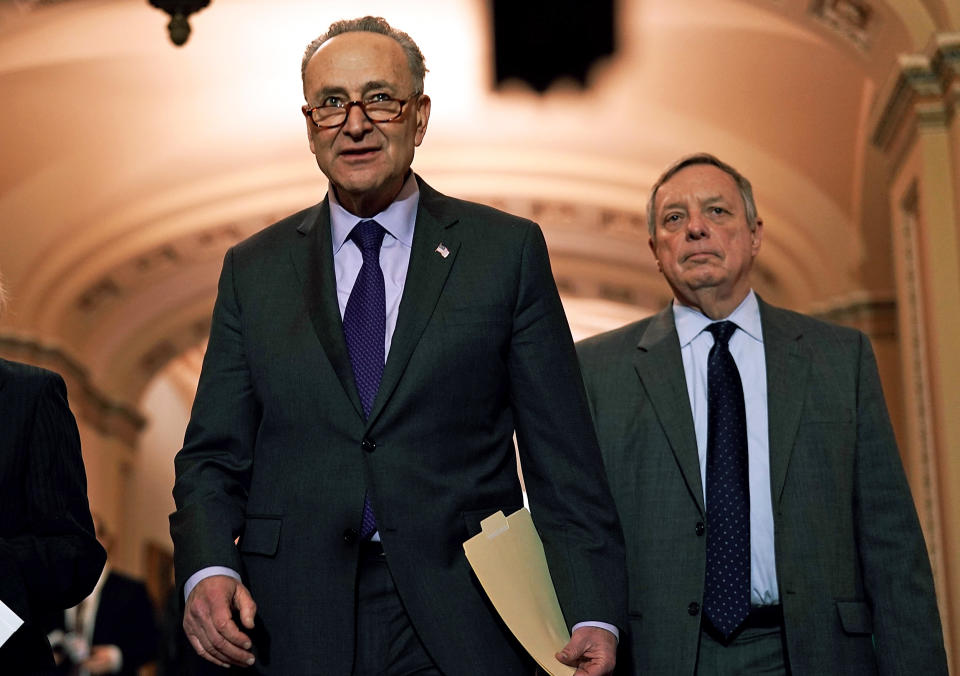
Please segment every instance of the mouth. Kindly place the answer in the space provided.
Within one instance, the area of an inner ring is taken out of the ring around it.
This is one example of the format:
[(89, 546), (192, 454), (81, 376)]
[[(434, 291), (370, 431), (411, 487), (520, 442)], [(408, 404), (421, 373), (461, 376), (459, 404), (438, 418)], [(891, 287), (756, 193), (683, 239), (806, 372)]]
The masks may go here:
[(372, 158), (380, 151), (380, 147), (359, 147), (341, 150), (339, 154), (343, 158), (349, 161), (358, 160), (364, 160)]
[(682, 257), (681, 262), (685, 262), (689, 261), (695, 263), (705, 262), (713, 258), (720, 258), (719, 253), (711, 251), (696, 251), (685, 255)]

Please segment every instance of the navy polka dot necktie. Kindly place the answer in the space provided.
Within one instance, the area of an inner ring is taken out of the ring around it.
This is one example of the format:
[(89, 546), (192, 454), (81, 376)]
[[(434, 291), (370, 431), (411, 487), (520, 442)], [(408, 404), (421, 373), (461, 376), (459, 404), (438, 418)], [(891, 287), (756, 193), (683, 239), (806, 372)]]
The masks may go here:
[[(347, 302), (343, 318), (343, 329), (356, 385), (365, 417), (369, 417), (380, 384), (385, 362), (385, 293), (384, 278), (379, 262), (380, 249), (386, 231), (374, 220), (365, 220), (358, 223), (351, 232), (350, 238), (360, 249), (362, 256), (362, 265)], [(376, 524), (368, 493), (364, 499), (360, 537), (365, 540), (376, 531)]]
[(715, 338), (708, 359), (708, 427), (706, 479), (707, 511), (706, 572), (704, 598), (704, 611), (709, 621), (724, 638), (728, 639), (750, 613), (750, 537), (749, 476), (746, 419), (743, 389), (738, 369), (728, 347), (728, 341), (738, 327), (731, 321), (721, 321), (706, 327)]

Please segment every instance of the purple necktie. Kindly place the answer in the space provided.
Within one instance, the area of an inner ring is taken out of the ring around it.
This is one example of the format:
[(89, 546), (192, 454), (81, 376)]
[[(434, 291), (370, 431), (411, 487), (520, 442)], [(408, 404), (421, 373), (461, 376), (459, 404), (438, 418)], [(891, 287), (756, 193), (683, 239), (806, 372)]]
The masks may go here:
[[(385, 363), (385, 295), (384, 278), (379, 262), (379, 254), (385, 231), (375, 220), (365, 220), (358, 223), (351, 232), (350, 238), (360, 249), (362, 256), (362, 264), (345, 309), (343, 319), (343, 328), (356, 385), (365, 416), (369, 417), (380, 383)], [(360, 533), (360, 539), (368, 539), (376, 530), (376, 523), (368, 494), (365, 495)]]
[(745, 406), (742, 385), (738, 369), (728, 347), (728, 341), (738, 327), (731, 321), (721, 321), (706, 327), (714, 335), (714, 344), (708, 355), (708, 431), (706, 469), (707, 520), (706, 569), (704, 600), (704, 612), (711, 623), (725, 639), (729, 638), (750, 613), (750, 538), (749, 473)]

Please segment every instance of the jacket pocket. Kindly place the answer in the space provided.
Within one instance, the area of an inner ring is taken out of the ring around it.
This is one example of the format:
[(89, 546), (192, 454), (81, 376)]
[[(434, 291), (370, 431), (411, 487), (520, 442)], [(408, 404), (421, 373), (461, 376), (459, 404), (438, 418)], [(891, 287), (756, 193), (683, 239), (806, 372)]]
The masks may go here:
[(239, 549), (241, 553), (274, 556), (278, 549), (282, 518), (278, 517), (247, 517), (244, 531), (239, 542)]
[(859, 601), (837, 601), (836, 605), (844, 632), (851, 635), (867, 635), (872, 634), (872, 616), (869, 607), (865, 602)]

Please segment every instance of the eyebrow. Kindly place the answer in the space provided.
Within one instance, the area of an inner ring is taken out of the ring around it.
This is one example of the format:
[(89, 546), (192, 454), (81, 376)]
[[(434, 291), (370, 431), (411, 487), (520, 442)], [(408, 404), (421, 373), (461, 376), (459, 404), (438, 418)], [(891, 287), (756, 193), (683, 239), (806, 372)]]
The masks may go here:
[[(371, 91), (381, 89), (389, 90), (392, 94), (397, 88), (388, 81), (378, 80), (365, 83), (361, 89), (361, 96), (365, 95)], [(346, 88), (341, 86), (326, 86), (317, 91), (316, 95), (322, 98), (332, 95), (342, 95), (349, 98), (349, 94)]]
[(664, 211), (670, 209), (686, 209), (686, 202), (679, 202), (675, 201), (675, 202), (666, 203), (660, 206), (660, 211)]

